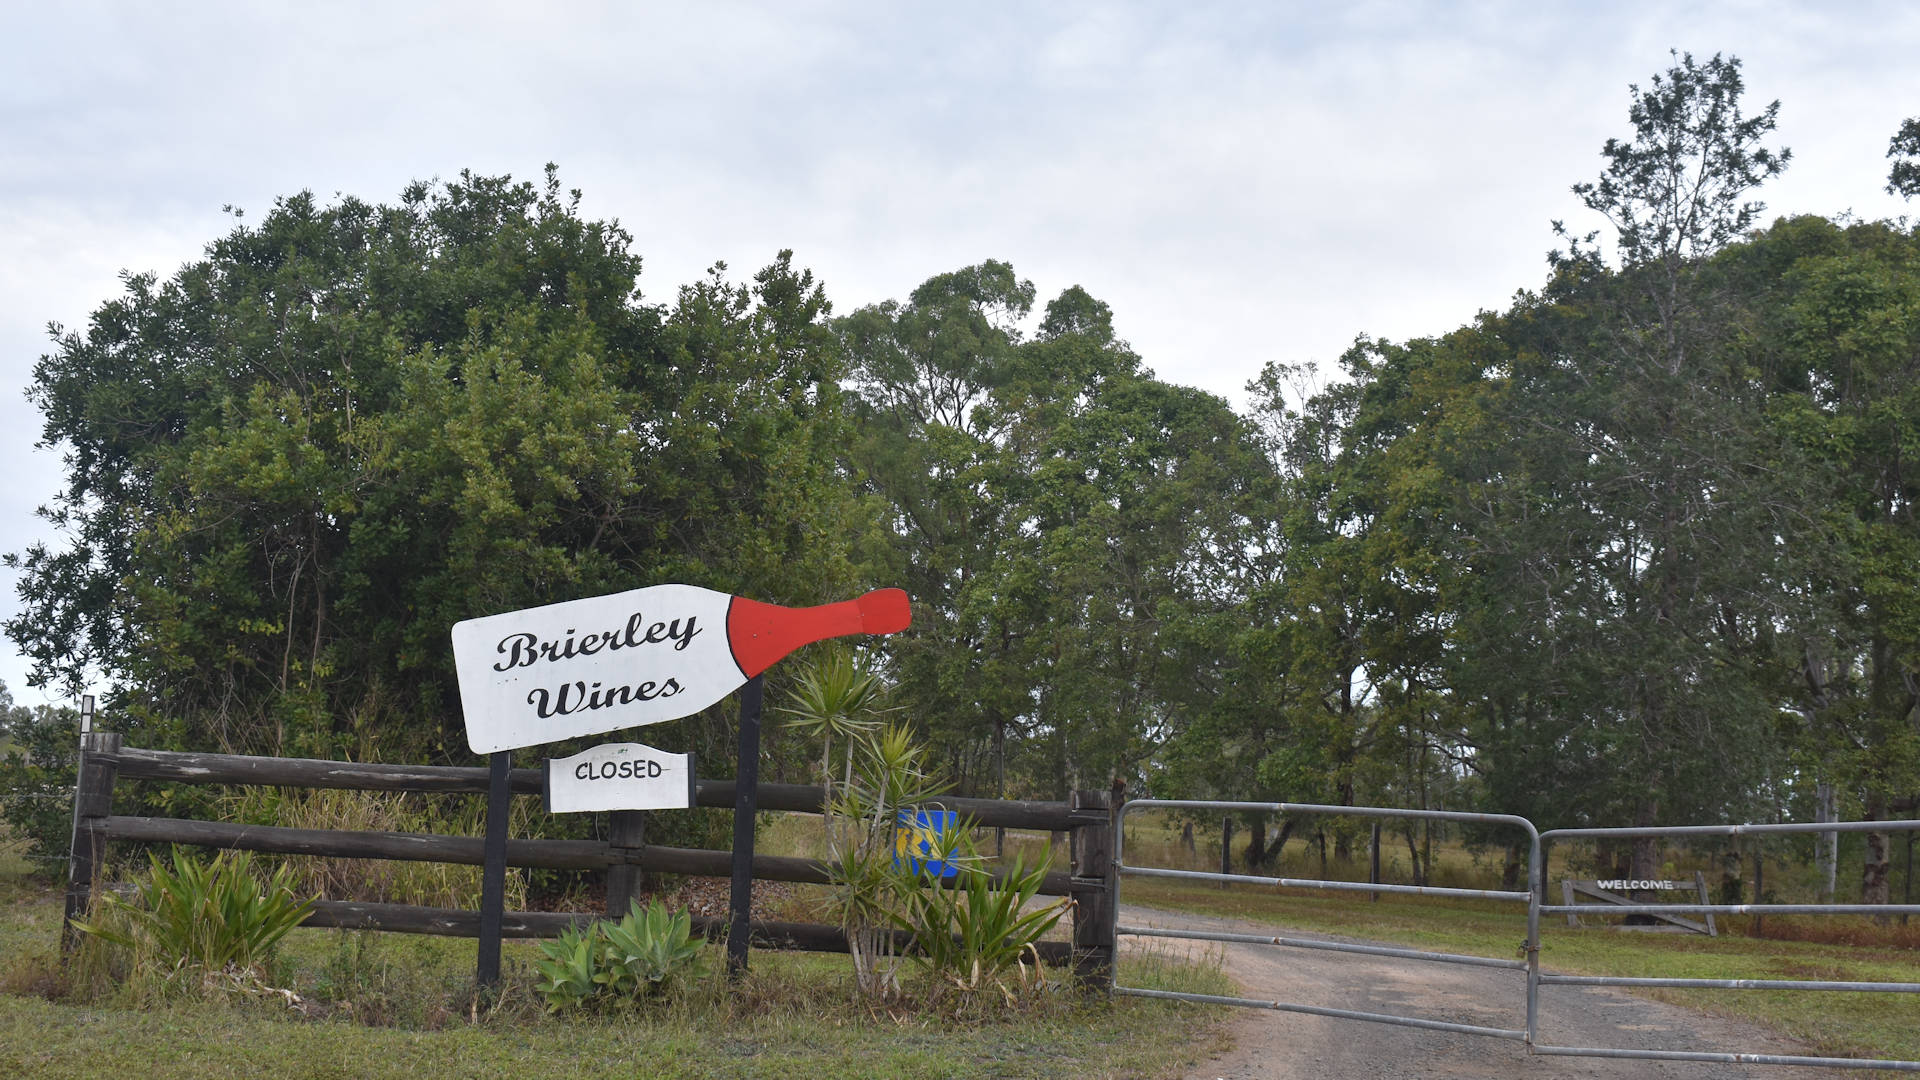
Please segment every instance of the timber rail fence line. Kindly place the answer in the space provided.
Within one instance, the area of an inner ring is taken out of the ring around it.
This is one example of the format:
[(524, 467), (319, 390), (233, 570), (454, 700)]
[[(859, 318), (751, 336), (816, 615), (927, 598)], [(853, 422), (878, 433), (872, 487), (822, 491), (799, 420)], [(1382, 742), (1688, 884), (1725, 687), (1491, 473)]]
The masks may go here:
[[(382, 764), (150, 750), (124, 746), (119, 733), (95, 732), (85, 736), (79, 764), (63, 941), (73, 943), (72, 921), (85, 915), (99, 886), (108, 843), (116, 840), (182, 844), (290, 855), (423, 861), (477, 866), (484, 863), (484, 838), (416, 833), (323, 830), (112, 814), (115, 786), (128, 780), (397, 792), (484, 794), (489, 791), (489, 768)], [(1072, 941), (1038, 943), (1042, 961), (1072, 965), (1077, 979), (1104, 986), (1112, 968), (1115, 914), (1112, 857), (1118, 803), (1108, 792), (1088, 791), (1066, 802), (940, 798), (924, 806), (957, 812), (975, 825), (1069, 833), (1072, 869), (1048, 874), (1039, 893), (1074, 898)], [(608, 840), (508, 839), (507, 865), (528, 868), (609, 871), (606, 911), (592, 912), (507, 912), (501, 930), (504, 937), (554, 937), (569, 927), (623, 913), (637, 888), (640, 871), (725, 878), (731, 874), (731, 853), (645, 844), (642, 811), (613, 811)], [(322, 899), (303, 925), (465, 937), (480, 936), (480, 912), (472, 910)], [(848, 952), (844, 931), (824, 924), (755, 921), (751, 925), (753, 944), (762, 948), (830, 952)], [(811, 859), (755, 854), (751, 871), (756, 880), (828, 884), (826, 865)], [(820, 813), (825, 792), (816, 785), (758, 784), (759, 809)], [(732, 780), (697, 780), (695, 806), (732, 808), (736, 791)], [(541, 769), (513, 769), (509, 787), (515, 796), (538, 796), (543, 788)], [(695, 929), (711, 938), (724, 934), (726, 919), (694, 917)]]

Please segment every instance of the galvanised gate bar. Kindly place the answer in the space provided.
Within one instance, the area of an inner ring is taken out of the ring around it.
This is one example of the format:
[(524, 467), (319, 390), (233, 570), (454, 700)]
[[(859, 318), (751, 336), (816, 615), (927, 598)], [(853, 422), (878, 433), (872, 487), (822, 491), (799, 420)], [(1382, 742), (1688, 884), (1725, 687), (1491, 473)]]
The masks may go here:
[[(1645, 837), (1710, 837), (1880, 831), (1920, 831), (1920, 821), (1900, 821), (1803, 823), (1575, 829), (1553, 830), (1541, 834), (1542, 847), (1556, 840), (1587, 839), (1629, 839)], [(1535, 977), (1541, 985), (1567, 985), (1755, 990), (1920, 993), (1920, 983), (1888, 983), (1811, 980), (1737, 980), (1583, 976), (1540, 974)], [(1864, 1059), (1560, 1046), (1533, 1044), (1530, 1052), (1545, 1056), (1574, 1056), (1727, 1063), (1800, 1065), (1920, 1072), (1920, 1062)], [(1782, 914), (1878, 916), (1920, 913), (1920, 905), (1802, 904), (1727, 905), (1678, 903), (1674, 904), (1607, 904), (1604, 914)], [(1543, 914), (1594, 913), (1588, 905), (1550, 905), (1537, 901), (1533, 907)]]
[[(1113, 993), (1276, 1010), (1521, 1041), (1535, 1055), (1832, 1067), (1920, 1072), (1920, 1061), (1550, 1045), (1539, 1040), (1538, 1024), (1539, 989), (1550, 985), (1920, 993), (1920, 983), (1850, 982), (1810, 980), (1716, 980), (1557, 975), (1539, 970), (1540, 922), (1542, 914), (1595, 913), (1593, 906), (1545, 904), (1545, 844), (1553, 840), (1634, 838), (1651, 836), (1728, 837), (1765, 834), (1920, 830), (1920, 821), (1898, 821), (1553, 830), (1541, 834), (1529, 820), (1510, 815), (1315, 804), (1145, 799), (1129, 801), (1121, 810), (1114, 838), (1115, 906), (1120, 902), (1120, 881), (1130, 875), (1314, 889), (1496, 900), (1526, 906), (1525, 960), (1505, 960), (1418, 950), (1259, 935), (1115, 925), (1116, 935), (1270, 945), (1450, 964), (1519, 970), (1525, 972), (1524, 1027), (1507, 1029), (1267, 1000), (1161, 991), (1120, 985), (1116, 964)], [(1129, 865), (1125, 851), (1125, 818), (1136, 809), (1212, 810), (1464, 822), (1520, 828), (1529, 838), (1528, 892), (1518, 892), (1250, 876)], [(1868, 915), (1920, 914), (1920, 905), (1774, 904), (1728, 905), (1684, 903), (1605, 905), (1605, 915), (1662, 913)]]

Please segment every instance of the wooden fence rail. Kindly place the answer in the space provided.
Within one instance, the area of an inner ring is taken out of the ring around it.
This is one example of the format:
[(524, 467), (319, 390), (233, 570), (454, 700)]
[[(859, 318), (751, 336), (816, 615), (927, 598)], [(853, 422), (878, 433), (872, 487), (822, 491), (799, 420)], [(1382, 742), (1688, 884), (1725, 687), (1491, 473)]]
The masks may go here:
[[(478, 937), (479, 914), (470, 910), (350, 901), (317, 901), (313, 915), (302, 925), (354, 929), (370, 929), (454, 937)], [(846, 935), (839, 928), (817, 924), (756, 920), (752, 929), (754, 947), (784, 950), (847, 953)], [(568, 928), (582, 926), (605, 917), (594, 912), (509, 912), (503, 921), (504, 938), (552, 938)], [(1072, 960), (1074, 947), (1070, 942), (1042, 941), (1036, 947), (1045, 962), (1059, 966)], [(726, 919), (695, 914), (691, 919), (695, 931), (711, 939), (724, 939)], [(903, 931), (893, 931), (895, 949), (903, 951), (911, 944), (911, 937)]]
[[(190, 819), (112, 816), (105, 818), (104, 834), (108, 839), (193, 845), (269, 853), (483, 865), (483, 838), (415, 833), (325, 830), (212, 822)], [(653, 846), (619, 847), (602, 840), (508, 839), (507, 866), (560, 870), (604, 870), (623, 863), (669, 874), (724, 877), (730, 875), (730, 852)], [(825, 864), (813, 859), (755, 854), (752, 864), (755, 879), (826, 885), (830, 880)], [(1040, 890), (1042, 895), (1065, 896), (1075, 893), (1069, 873), (1049, 873)]]
[[(446, 793), (487, 793), (488, 768), (352, 763), (314, 759), (276, 758), (122, 748), (115, 752), (119, 778), (213, 784)], [(941, 797), (926, 801), (925, 808), (952, 810), (971, 820), (979, 827), (1061, 831), (1092, 823), (1089, 817), (1074, 810), (1071, 803)], [(822, 786), (762, 783), (757, 786), (759, 810), (819, 813), (826, 794)], [(694, 801), (698, 807), (733, 808), (736, 791), (733, 780), (697, 780)], [(539, 795), (543, 787), (541, 769), (511, 769), (509, 786), (516, 795)]]
[[(124, 747), (118, 734), (98, 732), (88, 735), (81, 754), (63, 941), (72, 942), (71, 922), (91, 903), (109, 840), (173, 843), (294, 855), (484, 864), (484, 838), (415, 833), (321, 830), (112, 814), (112, 791), (121, 780), (438, 793), (485, 793), (489, 769), (377, 764), (161, 751)], [(930, 801), (925, 807), (956, 811), (978, 826), (1069, 832), (1072, 870), (1047, 874), (1040, 893), (1074, 898), (1072, 942), (1042, 942), (1039, 953), (1048, 963), (1073, 963), (1076, 975), (1095, 983), (1104, 979), (1113, 959), (1112, 833), (1118, 801), (1105, 792), (1077, 792), (1071, 803), (951, 798)], [(729, 877), (731, 853), (645, 845), (636, 812), (617, 812), (612, 840), (507, 840), (507, 864), (527, 868), (610, 871), (609, 915), (623, 911), (635, 869), (694, 876)], [(398, 904), (320, 900), (305, 925), (477, 937), (481, 933), (479, 912)], [(751, 927), (754, 944), (764, 948), (846, 952), (846, 937), (837, 927), (757, 921)], [(598, 913), (509, 912), (501, 929), (506, 937), (546, 937), (605, 915)], [(812, 859), (756, 854), (751, 863), (754, 879), (821, 884), (830, 881), (825, 865)], [(757, 788), (760, 809), (820, 813), (825, 789), (808, 785), (760, 784)], [(698, 780), (695, 805), (726, 808), (735, 805), (733, 781)], [(508, 780), (513, 794), (538, 795), (542, 786), (541, 770), (515, 769)], [(695, 926), (710, 937), (724, 934), (724, 920), (696, 916)]]

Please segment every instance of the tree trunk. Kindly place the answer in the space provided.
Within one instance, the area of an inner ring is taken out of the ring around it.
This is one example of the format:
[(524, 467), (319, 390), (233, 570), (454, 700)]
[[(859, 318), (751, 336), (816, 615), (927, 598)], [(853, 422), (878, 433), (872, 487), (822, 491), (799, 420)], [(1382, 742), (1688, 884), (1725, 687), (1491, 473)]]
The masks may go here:
[(1416, 842), (1416, 830), (1414, 826), (1408, 824), (1403, 830), (1403, 835), (1409, 849), (1412, 878), (1412, 883), (1416, 886), (1423, 886), (1427, 884), (1425, 869), (1420, 850)]
[[(1660, 866), (1660, 837), (1643, 836), (1632, 838), (1629, 878), (1646, 880), (1658, 877)], [(1642, 802), (1636, 812), (1635, 827), (1649, 827), (1655, 824), (1658, 816), (1657, 800), (1649, 799)], [(1658, 894), (1648, 890), (1632, 890), (1628, 895), (1635, 903), (1659, 903)], [(1627, 925), (1652, 925), (1656, 920), (1646, 915), (1628, 915), (1624, 921)]]
[[(1861, 903), (1866, 904), (1887, 904), (1891, 902), (1891, 877), (1892, 855), (1890, 836), (1886, 831), (1872, 831), (1865, 834), (1866, 848), (1862, 879)], [(1884, 820), (1888, 814), (1887, 798), (1882, 794), (1874, 793), (1869, 795), (1866, 808), (1866, 819), (1871, 820)], [(1876, 916), (1877, 921), (1886, 922), (1888, 917)]]
[(1507, 849), (1502, 872), (1502, 891), (1519, 891), (1519, 880), (1525, 858), (1525, 851), (1519, 843), (1512, 843)]
[(1717, 898), (1717, 903), (1728, 904), (1745, 904), (1743, 867), (1740, 850), (1736, 839), (1723, 849), (1721, 856), (1721, 881)]
[(1245, 862), (1251, 871), (1265, 865), (1266, 853), (1266, 823), (1264, 815), (1256, 815), (1249, 828)]
[(1276, 864), (1295, 826), (1294, 820), (1283, 816), (1278, 836), (1266, 850), (1265, 855), (1265, 862), (1270, 865)]
[[(1223, 876), (1232, 874), (1231, 848), (1233, 829), (1233, 823), (1231, 815), (1223, 815), (1222, 826), (1220, 866), (1220, 872)], [(1227, 887), (1226, 883), (1222, 882), (1221, 888)]]
[[(1818, 877), (1821, 884), (1821, 902), (1833, 904), (1836, 893), (1838, 831), (1817, 833), (1815, 854)], [(1821, 780), (1816, 785), (1815, 821), (1824, 823), (1837, 821), (1837, 793), (1833, 784)]]
[[(994, 722), (993, 739), (993, 747), (995, 778), (995, 798), (1004, 800), (1006, 796), (1005, 785), (1005, 749), (1006, 721), (1004, 717), (996, 717)], [(1005, 827), (997, 827), (995, 831), (995, 844), (996, 858), (1004, 857)]]

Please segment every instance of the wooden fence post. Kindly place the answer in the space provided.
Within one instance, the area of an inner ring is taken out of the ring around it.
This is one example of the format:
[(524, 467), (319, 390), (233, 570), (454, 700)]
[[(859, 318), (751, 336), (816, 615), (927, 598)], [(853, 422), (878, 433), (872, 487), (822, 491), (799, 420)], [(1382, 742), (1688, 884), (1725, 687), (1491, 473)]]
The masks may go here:
[(93, 732), (83, 737), (77, 763), (73, 832), (71, 840), (68, 883), (61, 943), (63, 951), (69, 951), (78, 943), (73, 921), (88, 914), (102, 866), (106, 843), (105, 825), (111, 811), (113, 789), (117, 778), (118, 762), (115, 756), (121, 748), (123, 735), (111, 732)]
[(497, 751), (489, 754), (489, 781), (476, 964), (476, 983), (481, 989), (496, 986), (500, 980), (501, 946), (504, 916), (504, 892), (507, 847), (511, 807), (511, 751)]
[(608, 868), (605, 910), (607, 917), (617, 920), (625, 916), (639, 892), (643, 868), (630, 860), (645, 846), (645, 811), (617, 810), (609, 814), (609, 842), (616, 860)]
[(1121, 803), (1118, 792), (1076, 791), (1072, 793), (1071, 810), (1083, 823), (1074, 828), (1071, 871), (1075, 905), (1073, 913), (1074, 977), (1085, 988), (1103, 987), (1110, 982), (1114, 963), (1117, 910), (1113, 901), (1116, 872), (1113, 862), (1116, 822)]

